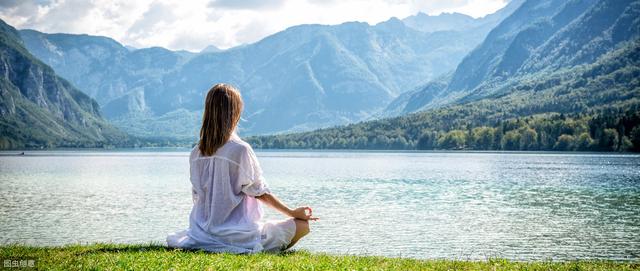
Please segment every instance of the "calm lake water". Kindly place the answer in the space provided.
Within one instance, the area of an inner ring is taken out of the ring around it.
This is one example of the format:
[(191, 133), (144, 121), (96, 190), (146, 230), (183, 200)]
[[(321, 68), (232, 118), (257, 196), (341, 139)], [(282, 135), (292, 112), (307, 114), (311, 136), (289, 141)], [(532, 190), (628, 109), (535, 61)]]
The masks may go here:
[[(519, 260), (546, 259), (640, 259), (640, 156), (611, 154), (499, 153), (279, 152), (257, 152), (271, 190), (292, 206), (309, 204), (321, 220), (312, 224), (312, 233), (297, 246), (314, 252), (341, 253), (425, 258), (480, 259), (499, 257)], [(186, 228), (191, 204), (187, 150), (173, 151), (146, 151), (85, 152), (79, 151), (29, 152), (24, 156), (0, 156), (0, 243), (22, 243), (38, 245), (102, 242), (133, 243), (164, 242), (167, 233)], [(283, 218), (274, 212), (266, 212), (269, 218)]]

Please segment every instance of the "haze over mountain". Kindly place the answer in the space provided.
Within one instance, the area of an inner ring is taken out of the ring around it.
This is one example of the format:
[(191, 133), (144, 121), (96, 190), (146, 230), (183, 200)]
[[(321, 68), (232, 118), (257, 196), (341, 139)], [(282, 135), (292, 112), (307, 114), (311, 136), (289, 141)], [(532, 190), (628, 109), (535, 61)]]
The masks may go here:
[(96, 101), (75, 88), (65, 80), (57, 76), (51, 68), (34, 57), (25, 49), (17, 31), (0, 19), (0, 149), (8, 149), (43, 146), (72, 147), (98, 147), (106, 145), (115, 144), (127, 139), (126, 135), (109, 124), (101, 117), (99, 106)]
[[(83, 35), (46, 34), (24, 29), (21, 34), (28, 49), (75, 85), (98, 101), (106, 117), (116, 125), (133, 134), (142, 136), (193, 137), (197, 135), (204, 94), (213, 83), (220, 82), (232, 83), (240, 88), (246, 103), (241, 130), (245, 134), (258, 134), (305, 130), (359, 121), (372, 117), (400, 94), (454, 69), (464, 56), (484, 39), (487, 32), (521, 2), (514, 1), (502, 10), (485, 18), (469, 20), (474, 26), (457, 30), (457, 25), (446, 28), (449, 15), (431, 16), (432, 21), (440, 18), (442, 22), (437, 30), (429, 31), (419, 28), (421, 18), (400, 20), (394, 18), (376, 25), (361, 23), (346, 23), (338, 25), (306, 25), (296, 26), (270, 36), (256, 43), (219, 52), (204, 49), (202, 53), (175, 52), (160, 48), (130, 50), (108, 38)], [(407, 21), (413, 21), (412, 27), (407, 27)]]

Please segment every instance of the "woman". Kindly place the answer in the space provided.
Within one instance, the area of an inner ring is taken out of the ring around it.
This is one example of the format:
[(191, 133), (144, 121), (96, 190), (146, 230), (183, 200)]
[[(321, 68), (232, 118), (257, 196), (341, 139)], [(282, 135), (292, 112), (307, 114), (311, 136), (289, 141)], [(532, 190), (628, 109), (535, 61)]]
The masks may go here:
[[(263, 177), (261, 168), (251, 146), (238, 137), (235, 131), (243, 108), (243, 103), (239, 92), (232, 86), (225, 84), (216, 84), (209, 91), (206, 97), (204, 114), (199, 143), (190, 153), (190, 180), (192, 184), (192, 195), (194, 204), (189, 218), (190, 224), (188, 229), (169, 235), (167, 241), (169, 247), (192, 249), (200, 249), (215, 252), (250, 253), (264, 251), (281, 251), (291, 247), (310, 231), (308, 220), (317, 220), (313, 215), (310, 207), (289, 208), (276, 197), (268, 188)], [(292, 218), (275, 222), (261, 222), (263, 215), (260, 202)]]

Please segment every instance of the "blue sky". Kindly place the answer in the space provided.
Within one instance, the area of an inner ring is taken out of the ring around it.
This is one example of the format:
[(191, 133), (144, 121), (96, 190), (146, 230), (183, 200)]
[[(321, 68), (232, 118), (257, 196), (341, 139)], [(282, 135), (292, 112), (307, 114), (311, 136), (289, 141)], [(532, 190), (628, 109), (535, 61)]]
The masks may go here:
[(176, 0), (115, 0), (111, 1), (91, 0), (0, 0), (0, 18), (19, 29), (29, 28), (49, 33), (81, 33), (108, 36), (124, 44), (140, 48), (144, 47), (159, 46), (175, 50), (181, 49), (193, 51), (198, 51), (209, 45), (225, 48), (253, 42), (294, 25), (309, 23), (330, 24), (337, 24), (348, 21), (361, 21), (373, 24), (395, 17), (402, 18), (421, 12), (434, 15), (444, 12), (459, 12), (475, 17), (480, 17), (493, 12), (507, 4), (508, 0), (433, 0), (429, 1), (411, 0), (203, 0), (180, 1)]

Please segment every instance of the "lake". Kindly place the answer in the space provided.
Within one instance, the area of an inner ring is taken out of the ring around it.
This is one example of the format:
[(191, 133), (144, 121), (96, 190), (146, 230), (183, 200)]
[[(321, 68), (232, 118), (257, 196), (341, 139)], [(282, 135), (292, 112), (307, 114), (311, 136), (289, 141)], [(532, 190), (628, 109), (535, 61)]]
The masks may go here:
[[(640, 259), (640, 155), (558, 153), (384, 152), (257, 151), (266, 178), (273, 192), (292, 206), (309, 204), (320, 220), (312, 224), (312, 233), (296, 247), (314, 252), (423, 258), (478, 259), (497, 257), (519, 260), (611, 259), (616, 260)], [(192, 202), (188, 171), (188, 149), (168, 150), (152, 151), (55, 151), (29, 152), (24, 156), (11, 156), (6, 152), (0, 156), (0, 244), (19, 243), (38, 245), (103, 242), (132, 243), (164, 242), (167, 233), (186, 228)], [(267, 218), (283, 218), (278, 214), (269, 210)]]

